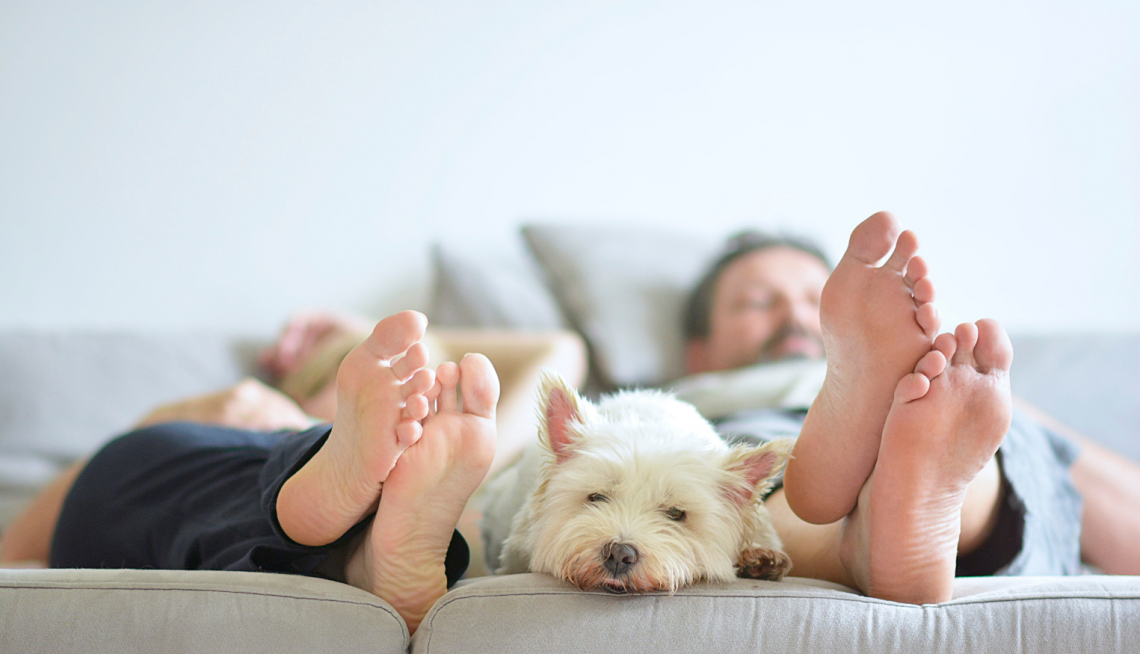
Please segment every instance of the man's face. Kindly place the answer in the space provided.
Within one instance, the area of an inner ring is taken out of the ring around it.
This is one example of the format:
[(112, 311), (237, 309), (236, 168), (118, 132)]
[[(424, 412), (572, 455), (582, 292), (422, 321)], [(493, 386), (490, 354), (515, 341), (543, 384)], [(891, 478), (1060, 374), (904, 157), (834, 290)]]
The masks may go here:
[(821, 336), (819, 302), (829, 271), (819, 259), (805, 252), (789, 247), (774, 247), (756, 251), (738, 258), (723, 271), (713, 290), (708, 339), (689, 342), (686, 362), (691, 373), (730, 369), (785, 358), (820, 358), (824, 354)]

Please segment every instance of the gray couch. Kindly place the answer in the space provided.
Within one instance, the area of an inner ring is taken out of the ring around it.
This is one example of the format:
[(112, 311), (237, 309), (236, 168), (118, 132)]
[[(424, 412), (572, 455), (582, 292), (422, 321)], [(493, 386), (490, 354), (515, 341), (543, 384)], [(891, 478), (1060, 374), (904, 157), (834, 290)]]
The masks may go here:
[[(724, 586), (696, 585), (672, 595), (623, 596), (578, 591), (540, 574), (464, 580), (436, 605), (412, 639), (393, 608), (367, 593), (332, 581), (271, 574), (137, 570), (0, 570), (0, 652), (190, 651), (283, 652), (644, 652), (1102, 652), (1135, 650), (1140, 642), (1140, 578), (1093, 576), (1061, 578), (969, 578), (957, 580), (952, 602), (920, 607), (869, 599), (847, 588), (793, 577), (778, 583), (741, 580)], [(442, 248), (436, 252), (436, 291), (430, 314), (436, 324), (535, 328), (574, 327), (589, 341), (594, 389), (663, 381), (676, 374), (679, 298), (709, 250), (698, 241), (627, 233), (532, 227), (526, 233), (534, 259), (489, 262)], [(0, 529), (64, 464), (91, 452), (155, 404), (232, 384), (250, 371), (256, 341), (218, 335), (0, 332)], [(1118, 336), (1026, 336), (1015, 338), (1014, 390), (1091, 437), (1140, 460), (1140, 335)]]
[[(465, 580), (438, 603), (412, 640), (396, 612), (378, 598), (344, 585), (318, 579), (268, 574), (137, 570), (0, 570), (0, 651), (92, 652), (103, 651), (377, 652), (589, 652), (596, 651), (841, 652), (871, 651), (1066, 652), (1127, 651), (1140, 643), (1140, 579), (1128, 577), (1020, 578), (960, 579), (953, 602), (920, 608), (870, 599), (840, 586), (794, 578), (779, 583), (740, 581), (724, 586), (697, 585), (670, 596), (623, 597), (577, 591), (541, 574)], [(232, 383), (247, 372), (253, 350), (248, 340), (196, 335), (59, 334), (0, 332), (0, 497), (5, 508), (4, 523), (60, 465), (97, 447), (153, 404)], [(1140, 337), (1016, 337), (1015, 389), (1116, 448), (1138, 455), (1140, 390), (1132, 372), (1140, 354)]]

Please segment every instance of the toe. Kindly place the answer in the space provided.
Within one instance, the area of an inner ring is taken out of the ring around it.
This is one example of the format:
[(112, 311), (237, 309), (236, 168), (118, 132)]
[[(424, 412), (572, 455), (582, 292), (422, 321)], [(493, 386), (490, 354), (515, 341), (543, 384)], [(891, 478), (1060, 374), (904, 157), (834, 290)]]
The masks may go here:
[(962, 323), (955, 329), (955, 339), (957, 344), (957, 348), (952, 359), (952, 363), (958, 365), (973, 365), (974, 361), (973, 354), (978, 335), (977, 327), (972, 323)]
[(426, 346), (422, 341), (415, 343), (408, 348), (404, 356), (392, 364), (392, 370), (395, 376), (401, 380), (405, 380), (426, 366), (428, 359), (428, 351)]
[(417, 420), (407, 420), (398, 424), (396, 428), (397, 439), (401, 447), (406, 448), (416, 443), (422, 434), (422, 426)]
[(427, 392), (423, 393), (423, 395), (428, 401), (428, 415), (435, 413), (436, 409), (437, 401), (442, 391), (442, 387), (437, 376), (432, 386)]
[(406, 399), (414, 395), (424, 395), (432, 388), (435, 382), (435, 372), (428, 368), (424, 368), (417, 371), (402, 387), (403, 397)]
[(944, 358), (949, 362), (955, 353), (957, 348), (957, 342), (953, 333), (942, 333), (935, 339), (933, 347), (943, 354)]
[(428, 398), (423, 395), (412, 395), (406, 400), (403, 412), (403, 417), (412, 420), (422, 420), (429, 414), (430, 404)]
[(899, 272), (907, 271), (908, 265), (917, 252), (918, 248), (918, 242), (917, 237), (911, 230), (906, 230), (901, 233), (897, 240), (892, 254), (885, 264), (886, 266)]
[(998, 322), (991, 319), (983, 319), (976, 322), (977, 336), (977, 343), (974, 349), (974, 358), (980, 371), (987, 372), (996, 369), (1008, 371), (1012, 363), (1013, 355), (1012, 345), (1005, 331)]
[(456, 411), (458, 407), (458, 402), (456, 394), (456, 388), (460, 379), (459, 367), (453, 362), (445, 362), (438, 367), (436, 375), (438, 381), (441, 386), (437, 403), (439, 411)]
[(933, 349), (921, 358), (915, 368), (915, 372), (925, 376), (929, 379), (933, 379), (943, 372), (945, 368), (947, 360), (944, 354), (937, 349)]
[(866, 264), (874, 264), (886, 257), (898, 238), (900, 230), (897, 222), (889, 212), (879, 212), (866, 219), (853, 230), (845, 256), (849, 256)]
[(941, 319), (936, 307), (933, 303), (928, 302), (917, 306), (916, 319), (919, 325), (923, 330), (926, 336), (930, 338), (934, 338), (941, 326)]
[(377, 324), (369, 337), (365, 340), (364, 345), (371, 355), (379, 359), (390, 359), (408, 350), (413, 344), (422, 339), (427, 326), (427, 318), (421, 313), (414, 311), (405, 311), (385, 318)]
[(924, 259), (920, 256), (913, 256), (907, 265), (904, 279), (908, 286), (913, 288), (915, 283), (928, 276), (928, 267)]
[(930, 379), (919, 373), (912, 373), (905, 376), (901, 379), (896, 387), (895, 396), (895, 402), (900, 403), (905, 403), (913, 401), (926, 395), (930, 387)]
[(916, 281), (912, 287), (913, 296), (916, 302), (921, 303), (929, 303), (934, 301), (935, 297), (935, 291), (933, 282), (927, 276)]
[(483, 354), (466, 354), (460, 362), (460, 374), (462, 382), (463, 409), (465, 413), (477, 415), (486, 418), (493, 418), (499, 395), (499, 381), (496, 373), (491, 363)]

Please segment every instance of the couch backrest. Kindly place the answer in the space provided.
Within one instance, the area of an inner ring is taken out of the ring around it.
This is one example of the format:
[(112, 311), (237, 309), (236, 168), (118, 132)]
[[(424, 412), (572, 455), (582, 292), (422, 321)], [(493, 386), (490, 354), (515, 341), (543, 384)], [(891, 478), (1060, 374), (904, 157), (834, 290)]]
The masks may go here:
[(41, 471), (53, 474), (58, 465), (86, 455), (113, 436), (126, 430), (150, 409), (159, 404), (231, 385), (251, 372), (258, 345), (253, 339), (206, 334), (158, 334), (82, 332), (66, 333), (8, 332), (0, 332), (0, 486), (36, 484)]

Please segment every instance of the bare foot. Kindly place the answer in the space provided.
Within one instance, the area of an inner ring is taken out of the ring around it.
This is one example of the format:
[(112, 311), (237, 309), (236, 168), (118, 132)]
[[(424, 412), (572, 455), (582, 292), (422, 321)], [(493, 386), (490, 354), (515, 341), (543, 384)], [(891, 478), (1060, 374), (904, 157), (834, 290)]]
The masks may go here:
[[(483, 480), (495, 453), (495, 408), (499, 393), (498, 377), (486, 356), (469, 353), (459, 364), (446, 363), (439, 366), (437, 408), (423, 422), (423, 437), (404, 452), (385, 484), (377, 513), (360, 546), (351, 554), (346, 567), (347, 582), (375, 594), (393, 605), (413, 633), (433, 604), (446, 592), (445, 558), (454, 530), (469, 498)], [(457, 403), (456, 386), (461, 382), (462, 406)]]
[[(914, 369), (916, 363), (931, 347), (940, 322), (933, 304), (934, 290), (925, 262), (915, 255), (919, 245), (912, 231), (901, 232), (897, 222), (889, 213), (880, 212), (863, 221), (852, 233), (847, 250), (826, 283), (821, 299), (821, 326), (828, 367), (824, 385), (808, 413), (784, 475), (788, 504), (803, 521), (819, 524), (833, 523), (853, 511), (860, 491), (875, 464), (884, 422), (891, 407), (896, 384)], [(890, 254), (883, 266), (875, 265)]]
[(300, 544), (318, 546), (332, 542), (376, 509), (383, 484), (402, 452), (419, 438), (422, 431), (419, 421), (428, 414), (428, 401), (424, 394), (431, 390), (435, 382), (433, 371), (425, 368), (428, 349), (421, 343), (428, 322), (421, 313), (406, 311), (381, 320), (367, 339), (349, 353), (340, 366), (337, 376), (338, 408), (332, 431), (324, 445), (308, 462), (283, 485), (277, 503), (277, 515), (282, 528), (289, 537)]
[(874, 472), (860, 494), (858, 507), (848, 520), (841, 547), (841, 557), (862, 589), (873, 597), (917, 604), (942, 602), (951, 599), (961, 521), (961, 510), (967, 487), (993, 457), (1011, 423), (1011, 398), (1008, 373), (1013, 354), (1007, 335), (994, 320), (959, 325), (954, 335), (944, 334), (937, 338), (934, 349), (920, 360), (914, 372), (897, 383), (894, 403), (887, 419)]

